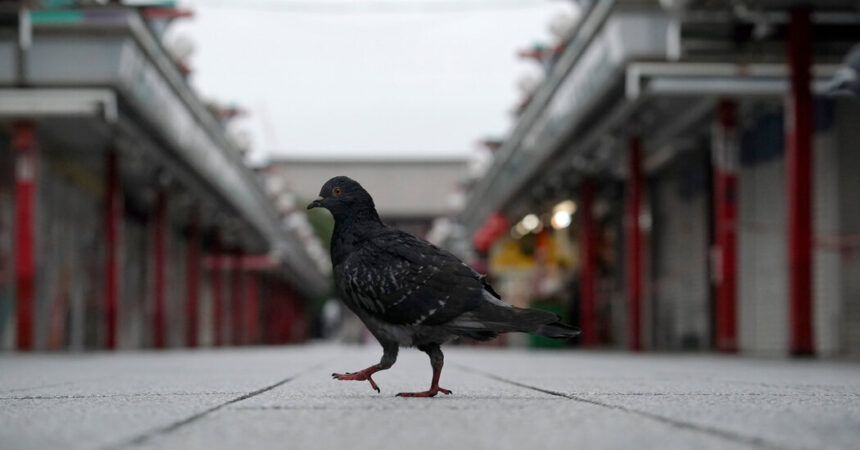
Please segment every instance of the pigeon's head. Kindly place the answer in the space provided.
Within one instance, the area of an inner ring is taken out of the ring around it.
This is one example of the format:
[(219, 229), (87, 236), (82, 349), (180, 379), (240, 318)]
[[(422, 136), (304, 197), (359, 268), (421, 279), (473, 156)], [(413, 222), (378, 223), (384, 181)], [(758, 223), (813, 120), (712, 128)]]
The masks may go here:
[(356, 217), (370, 213), (373, 217), (377, 217), (373, 200), (369, 193), (357, 182), (346, 176), (337, 176), (327, 181), (320, 190), (319, 197), (310, 203), (307, 208), (310, 209), (318, 207), (322, 207), (328, 209), (336, 219), (343, 217)]

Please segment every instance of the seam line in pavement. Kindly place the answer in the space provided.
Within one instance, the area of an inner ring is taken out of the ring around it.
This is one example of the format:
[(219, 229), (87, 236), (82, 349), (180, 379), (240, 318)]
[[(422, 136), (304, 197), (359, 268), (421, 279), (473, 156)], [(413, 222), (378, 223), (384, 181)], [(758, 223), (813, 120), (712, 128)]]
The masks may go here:
[(656, 414), (615, 404), (590, 399), (523, 383), (502, 377), (495, 374), (466, 366), (455, 364), (460, 369), (482, 375), (495, 380), (520, 387), (551, 395), (565, 398), (579, 402), (616, 410), (646, 418), (674, 427), (703, 433), (735, 442), (765, 448), (782, 449), (785, 445), (777, 445), (759, 437), (744, 435), (725, 430), (671, 418)]
[(4, 390), (1, 394), (10, 394), (15, 392), (19, 392), (33, 390), (62, 386), (74, 384), (77, 382), (75, 381), (66, 381), (64, 382), (53, 383), (42, 385), (32, 386), (15, 388)]
[(325, 361), (320, 363), (310, 366), (299, 372), (275, 383), (226, 401), (194, 414), (186, 418), (174, 422), (168, 425), (145, 432), (135, 437), (117, 444), (106, 446), (105, 449), (112, 449), (135, 446), (143, 443), (154, 437), (167, 434), (194, 422), (214, 412), (232, 404), (248, 399), (274, 389), (324, 365)]
[(171, 396), (196, 396), (219, 395), (229, 395), (242, 394), (243, 392), (230, 391), (226, 392), (211, 391), (209, 392), (176, 392), (154, 393), (147, 392), (137, 393), (96, 394), (81, 394), (59, 395), (19, 396), (21, 397), (0, 397), (0, 401), (25, 400), (54, 400), (108, 398), (135, 397), (148, 397)]

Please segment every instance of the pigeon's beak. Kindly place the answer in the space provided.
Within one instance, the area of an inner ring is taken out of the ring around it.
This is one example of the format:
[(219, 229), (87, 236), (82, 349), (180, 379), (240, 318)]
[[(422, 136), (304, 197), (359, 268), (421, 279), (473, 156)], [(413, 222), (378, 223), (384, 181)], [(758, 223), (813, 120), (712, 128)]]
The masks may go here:
[(320, 196), (309, 204), (307, 207), (308, 210), (318, 207), (322, 207), (322, 202), (323, 198)]

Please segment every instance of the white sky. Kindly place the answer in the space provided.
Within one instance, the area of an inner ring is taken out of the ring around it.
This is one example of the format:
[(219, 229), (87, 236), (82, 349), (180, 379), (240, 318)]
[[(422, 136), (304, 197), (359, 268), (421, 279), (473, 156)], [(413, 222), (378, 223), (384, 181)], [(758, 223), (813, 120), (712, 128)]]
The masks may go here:
[[(503, 135), (512, 123), (510, 112), (521, 96), (515, 86), (522, 74), (538, 71), (535, 63), (519, 59), (515, 53), (537, 41), (550, 42), (548, 26), (553, 16), (573, 10), (569, 1), (512, 0), (418, 0), (417, 5), (442, 6), (444, 11), (404, 11), (402, 5), (416, 9), (416, 1), (335, 0), (302, 2), (287, 0), (185, 0), (179, 4), (193, 8), (196, 16), (171, 26), (168, 40), (184, 35), (193, 41), (195, 50), (189, 61), (194, 71), (191, 82), (204, 96), (228, 103), (235, 102), (251, 113), (235, 125), (250, 134), (255, 160), (273, 154), (309, 156), (467, 155), (482, 137)], [(359, 7), (343, 14), (335, 9)], [(387, 12), (368, 12), (381, 7)]]

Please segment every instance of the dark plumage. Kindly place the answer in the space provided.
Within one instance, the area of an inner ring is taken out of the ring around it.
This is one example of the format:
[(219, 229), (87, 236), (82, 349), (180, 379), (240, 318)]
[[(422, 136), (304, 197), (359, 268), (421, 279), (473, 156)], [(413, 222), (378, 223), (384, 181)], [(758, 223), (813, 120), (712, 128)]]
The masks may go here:
[(578, 335), (580, 329), (561, 323), (556, 315), (545, 311), (518, 308), (504, 303), (483, 276), (448, 252), (402, 231), (387, 226), (380, 220), (371, 197), (356, 181), (344, 176), (331, 178), (322, 188), (319, 197), (307, 208), (324, 207), (332, 213), (335, 223), (331, 246), (334, 280), (339, 295), (347, 306), (361, 319), (383, 347), (384, 354), (380, 363), (356, 373), (332, 375), (339, 380), (368, 380), (374, 389), (379, 390), (371, 376), (374, 372), (388, 368), (395, 362), (399, 346), (415, 346), (429, 355), (434, 373), (430, 390), (418, 393), (397, 394), (404, 396), (434, 396), (437, 392), (451, 393), (437, 386), (443, 360), (440, 345), (461, 336), (479, 340), (487, 340), (507, 332), (524, 332), (555, 338), (569, 338)]

